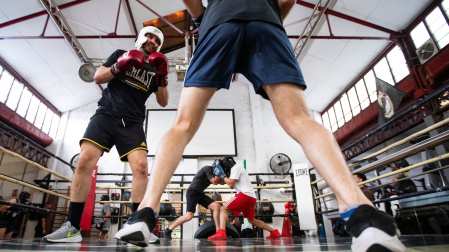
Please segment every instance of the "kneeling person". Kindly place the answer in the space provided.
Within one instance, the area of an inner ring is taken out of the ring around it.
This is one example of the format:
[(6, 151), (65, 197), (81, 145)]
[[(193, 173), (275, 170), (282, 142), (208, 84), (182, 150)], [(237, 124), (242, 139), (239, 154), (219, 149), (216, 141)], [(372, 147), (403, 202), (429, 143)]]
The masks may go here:
[(223, 168), (231, 170), (229, 177), (220, 166), (215, 167), (214, 171), (214, 175), (219, 176), (228, 185), (236, 190), (237, 192), (236, 196), (232, 198), (220, 208), (220, 227), (215, 235), (210, 236), (208, 240), (216, 240), (227, 239), (226, 230), (226, 222), (228, 215), (228, 208), (236, 216), (243, 212), (243, 217), (248, 219), (249, 223), (270, 232), (270, 234), (266, 239), (279, 238), (280, 234), (278, 230), (271, 227), (262, 221), (255, 219), (255, 215), (256, 195), (251, 184), (250, 178), (246, 170), (240, 166), (235, 166), (236, 163), (232, 157), (226, 157), (223, 161)]
[(199, 170), (195, 175), (188, 189), (186, 194), (187, 202), (187, 211), (184, 215), (179, 218), (171, 225), (164, 232), (164, 238), (171, 239), (171, 234), (174, 229), (179, 226), (186, 222), (190, 221), (194, 216), (196, 209), (197, 203), (213, 211), (213, 217), (217, 231), (220, 225), (219, 219), (220, 211), (220, 205), (211, 198), (204, 194), (204, 190), (211, 184), (217, 185), (218, 184), (224, 184), (220, 177), (213, 174), (214, 168), (217, 163), (217, 159), (212, 166), (206, 166)]

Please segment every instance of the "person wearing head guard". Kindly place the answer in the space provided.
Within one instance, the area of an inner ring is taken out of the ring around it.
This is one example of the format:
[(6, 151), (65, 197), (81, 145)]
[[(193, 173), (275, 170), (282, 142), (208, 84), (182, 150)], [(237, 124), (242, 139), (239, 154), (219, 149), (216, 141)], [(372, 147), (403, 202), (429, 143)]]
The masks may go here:
[(205, 166), (198, 171), (195, 175), (190, 185), (187, 190), (186, 196), (187, 204), (187, 210), (185, 214), (179, 218), (171, 225), (164, 232), (164, 238), (171, 239), (171, 234), (174, 229), (179, 226), (189, 221), (193, 218), (196, 211), (196, 206), (199, 204), (206, 208), (210, 209), (213, 213), (213, 219), (217, 228), (219, 227), (220, 220), (219, 219), (220, 209), (220, 205), (211, 198), (204, 193), (204, 190), (211, 184), (217, 185), (218, 184), (224, 184), (220, 177), (213, 174), (214, 168), (221, 163), (223, 163), (222, 160), (215, 160), (211, 166)]
[(225, 156), (221, 161), (222, 166), (224, 171), (228, 178), (230, 176), (231, 170), (236, 164), (235, 160), (230, 156)]
[(229, 178), (221, 166), (215, 166), (213, 174), (220, 177), (227, 185), (236, 190), (237, 194), (225, 203), (220, 209), (220, 227), (218, 228), (216, 233), (208, 238), (210, 240), (223, 240), (227, 239), (226, 230), (226, 220), (228, 216), (228, 209), (236, 216), (240, 216), (238, 215), (243, 212), (243, 218), (247, 218), (250, 224), (270, 232), (270, 234), (266, 239), (279, 238), (280, 234), (278, 230), (271, 227), (262, 221), (255, 218), (256, 195), (252, 186), (250, 178), (247, 171), (242, 166), (238, 166), (232, 157), (225, 157), (222, 163), (228, 168), (231, 166)]
[[(111, 225), (111, 219), (106, 217), (102, 217), (101, 222), (96, 223), (95, 225), (96, 229), (100, 231), (99, 237), (102, 238), (108, 238), (109, 232)], [(101, 203), (102, 205), (101, 216), (111, 216), (111, 205), (108, 203)], [(102, 195), (100, 199), (100, 201), (109, 201), (109, 196), (107, 195)]]
[(22, 191), (19, 196), (19, 202), (17, 203), (24, 204), (25, 204), (29, 202), (30, 201), (30, 197), (31, 197), (30, 193), (26, 191)]
[(169, 72), (168, 61), (164, 54), (159, 52), (164, 41), (164, 36), (161, 30), (153, 26), (149, 26), (141, 29), (135, 43), (135, 49), (126, 51), (119, 49), (112, 53), (104, 64), (97, 69), (94, 78), (96, 84), (107, 84), (98, 103), (98, 108), (90, 121), (80, 142), (81, 151), (72, 182), (68, 221), (59, 229), (43, 238), (43, 242), (81, 242), (80, 223), (85, 203), (89, 194), (92, 172), (104, 152), (109, 152), (114, 145), (119, 153), (121, 162), (129, 162), (133, 175), (132, 184), (132, 194), (133, 210), (136, 211), (145, 193), (148, 182), (147, 146), (145, 133), (143, 128), (146, 108), (145, 104), (151, 94), (155, 94), (157, 103), (162, 107), (167, 106), (169, 97), (167, 76)]

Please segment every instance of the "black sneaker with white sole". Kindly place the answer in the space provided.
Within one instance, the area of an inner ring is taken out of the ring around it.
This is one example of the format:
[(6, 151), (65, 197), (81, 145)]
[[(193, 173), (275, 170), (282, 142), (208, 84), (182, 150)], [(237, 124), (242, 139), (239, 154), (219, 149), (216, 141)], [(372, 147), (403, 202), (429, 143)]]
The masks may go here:
[(167, 239), (172, 239), (171, 235), (172, 231), (172, 229), (171, 231), (168, 227), (164, 232), (164, 238)]
[(388, 251), (401, 252), (406, 251), (406, 249), (399, 239), (400, 233), (396, 225), (394, 218), (388, 214), (368, 205), (360, 205), (355, 210), (350, 217), (345, 223), (345, 228), (352, 237), (352, 244), (351, 248), (353, 252), (362, 252)]
[(156, 219), (153, 210), (147, 207), (133, 213), (132, 213), (126, 224), (123, 228), (116, 233), (115, 238), (138, 246), (145, 247), (150, 243), (150, 240), (153, 240), (151, 236), (151, 231), (155, 228), (156, 224)]

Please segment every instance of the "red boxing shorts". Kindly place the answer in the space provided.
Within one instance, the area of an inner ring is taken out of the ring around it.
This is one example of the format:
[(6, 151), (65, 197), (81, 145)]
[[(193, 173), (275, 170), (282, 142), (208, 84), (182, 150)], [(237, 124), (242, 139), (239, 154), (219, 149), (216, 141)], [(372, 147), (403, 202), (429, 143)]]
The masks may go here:
[(247, 195), (243, 193), (238, 193), (223, 205), (228, 208), (231, 212), (232, 211), (235, 216), (237, 216), (241, 213), (243, 213), (243, 217), (248, 219), (249, 220), (254, 220), (255, 218), (255, 211), (256, 199)]

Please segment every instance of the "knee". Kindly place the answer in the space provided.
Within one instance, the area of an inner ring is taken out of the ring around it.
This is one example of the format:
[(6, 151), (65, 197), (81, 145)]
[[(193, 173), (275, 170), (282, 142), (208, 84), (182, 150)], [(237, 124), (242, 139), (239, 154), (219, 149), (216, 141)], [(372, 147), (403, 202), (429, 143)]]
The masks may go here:
[(256, 221), (257, 223), (256, 219), (250, 220), (248, 218), (248, 222), (252, 225), (256, 225)]
[(135, 176), (147, 178), (148, 176), (148, 164), (146, 159), (142, 160), (140, 160), (136, 162), (132, 168), (133, 177), (134, 176)]
[(75, 168), (75, 172), (92, 172), (93, 168), (90, 164), (94, 161), (95, 157), (92, 153), (86, 152), (81, 152), (79, 158), (78, 157), (78, 162)]
[(193, 214), (189, 214), (184, 216), (186, 222), (192, 220), (193, 218)]
[(173, 130), (188, 136), (189, 135), (194, 133), (195, 131), (195, 124), (189, 120), (182, 120), (175, 122), (175, 124), (173, 126)]
[(216, 203), (212, 203), (212, 205), (210, 207), (211, 210), (216, 212), (220, 212), (221, 207), (218, 203), (214, 202)]

